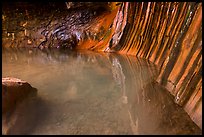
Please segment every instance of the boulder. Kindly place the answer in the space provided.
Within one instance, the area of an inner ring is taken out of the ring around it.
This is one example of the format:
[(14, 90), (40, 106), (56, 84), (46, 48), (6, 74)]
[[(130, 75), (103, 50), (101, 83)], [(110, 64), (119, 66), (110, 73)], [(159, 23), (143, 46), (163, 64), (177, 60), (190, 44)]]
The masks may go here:
[(15, 78), (8, 77), (6, 78), (2, 78), (2, 133), (3, 135), (16, 134), (24, 134), (32, 127), (30, 123), (34, 123), (32, 122), (34, 121), (36, 116), (36, 112), (35, 108), (37, 107), (36, 105), (37, 89), (32, 87), (30, 84), (25, 81)]
[(37, 93), (37, 89), (32, 87), (30, 84), (25, 81), (23, 81), (19, 79), (15, 78), (8, 77), (6, 78), (2, 78), (2, 114), (12, 111), (16, 106), (16, 105), (27, 97), (27, 96), (32, 95), (36, 95)]

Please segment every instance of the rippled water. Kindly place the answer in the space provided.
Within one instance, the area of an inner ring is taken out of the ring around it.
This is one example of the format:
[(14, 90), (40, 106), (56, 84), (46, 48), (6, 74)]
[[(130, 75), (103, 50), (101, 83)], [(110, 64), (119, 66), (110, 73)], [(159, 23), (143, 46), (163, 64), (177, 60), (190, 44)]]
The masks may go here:
[(186, 112), (174, 103), (170, 94), (156, 83), (157, 71), (156, 67), (148, 61), (131, 56), (85, 51), (69, 51), (49, 50), (45, 51), (22, 49), (3, 49), (2, 54), (2, 77), (6, 77), (10, 76), (22, 79), (28, 82), (34, 87), (38, 89), (38, 96), (36, 100), (31, 103), (26, 103), (19, 109), (18, 114), (20, 118), (19, 122), (24, 124), (19, 124), (15, 130), (10, 134), (201, 134), (200, 130), (190, 119)]

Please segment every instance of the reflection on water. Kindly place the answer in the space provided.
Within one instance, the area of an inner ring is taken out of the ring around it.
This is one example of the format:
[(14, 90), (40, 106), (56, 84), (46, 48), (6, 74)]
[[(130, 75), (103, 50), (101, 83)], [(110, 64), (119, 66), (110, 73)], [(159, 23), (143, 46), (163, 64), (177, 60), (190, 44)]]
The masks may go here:
[[(33, 109), (37, 113), (31, 113), (36, 115), (34, 119), (27, 126), (32, 126), (32, 130), (28, 130), (26, 134), (201, 134), (199, 128), (194, 124), (183, 110), (178, 106), (174, 104), (170, 94), (158, 85), (155, 81), (157, 74), (157, 70), (155, 66), (148, 61), (131, 56), (113, 54), (99, 53), (87, 51), (80, 52), (70, 51), (49, 50), (45, 51), (22, 49), (3, 49), (2, 56), (3, 61), (2, 66), (2, 77), (12, 76), (29, 82), (32, 86), (37, 88), (41, 103), (37, 102)], [(11, 134), (18, 133), (16, 131)], [(24, 117), (28, 117), (26, 114)]]

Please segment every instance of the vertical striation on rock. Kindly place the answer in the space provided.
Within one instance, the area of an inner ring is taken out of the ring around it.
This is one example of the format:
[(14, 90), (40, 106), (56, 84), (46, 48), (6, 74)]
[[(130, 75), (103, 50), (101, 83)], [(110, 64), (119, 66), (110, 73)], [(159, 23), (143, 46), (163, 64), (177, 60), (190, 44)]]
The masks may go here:
[(202, 128), (202, 112), (201, 108), (202, 104), (201, 94), (202, 84), (202, 54), (201, 56), (202, 48), (202, 3), (188, 2), (143, 2), (139, 3), (129, 3), (128, 14), (128, 21), (123, 33), (124, 33), (119, 43), (115, 48), (118, 53), (133, 55), (145, 58), (151, 61), (157, 65), (160, 71), (157, 81), (175, 96), (175, 102), (184, 108), (199, 127)]

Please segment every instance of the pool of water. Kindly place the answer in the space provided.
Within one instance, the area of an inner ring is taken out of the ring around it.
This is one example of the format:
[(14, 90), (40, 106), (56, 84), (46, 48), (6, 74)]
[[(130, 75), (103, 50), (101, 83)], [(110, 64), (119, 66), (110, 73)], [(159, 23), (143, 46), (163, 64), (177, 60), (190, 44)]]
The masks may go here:
[(38, 89), (38, 94), (37, 98), (32, 105), (25, 103), (18, 113), (21, 114), (20, 123), (27, 123), (15, 129), (11, 134), (201, 134), (201, 130), (190, 120), (190, 118), (184, 110), (173, 102), (172, 96), (163, 88), (159, 86), (155, 80), (158, 74), (156, 66), (150, 62), (144, 59), (137, 58), (133, 56), (119, 55), (111, 53), (103, 53), (87, 51), (71, 51), (49, 50), (41, 51), (37, 49), (2, 49), (2, 77), (14, 77), (19, 78), (28, 82), (34, 87)]

